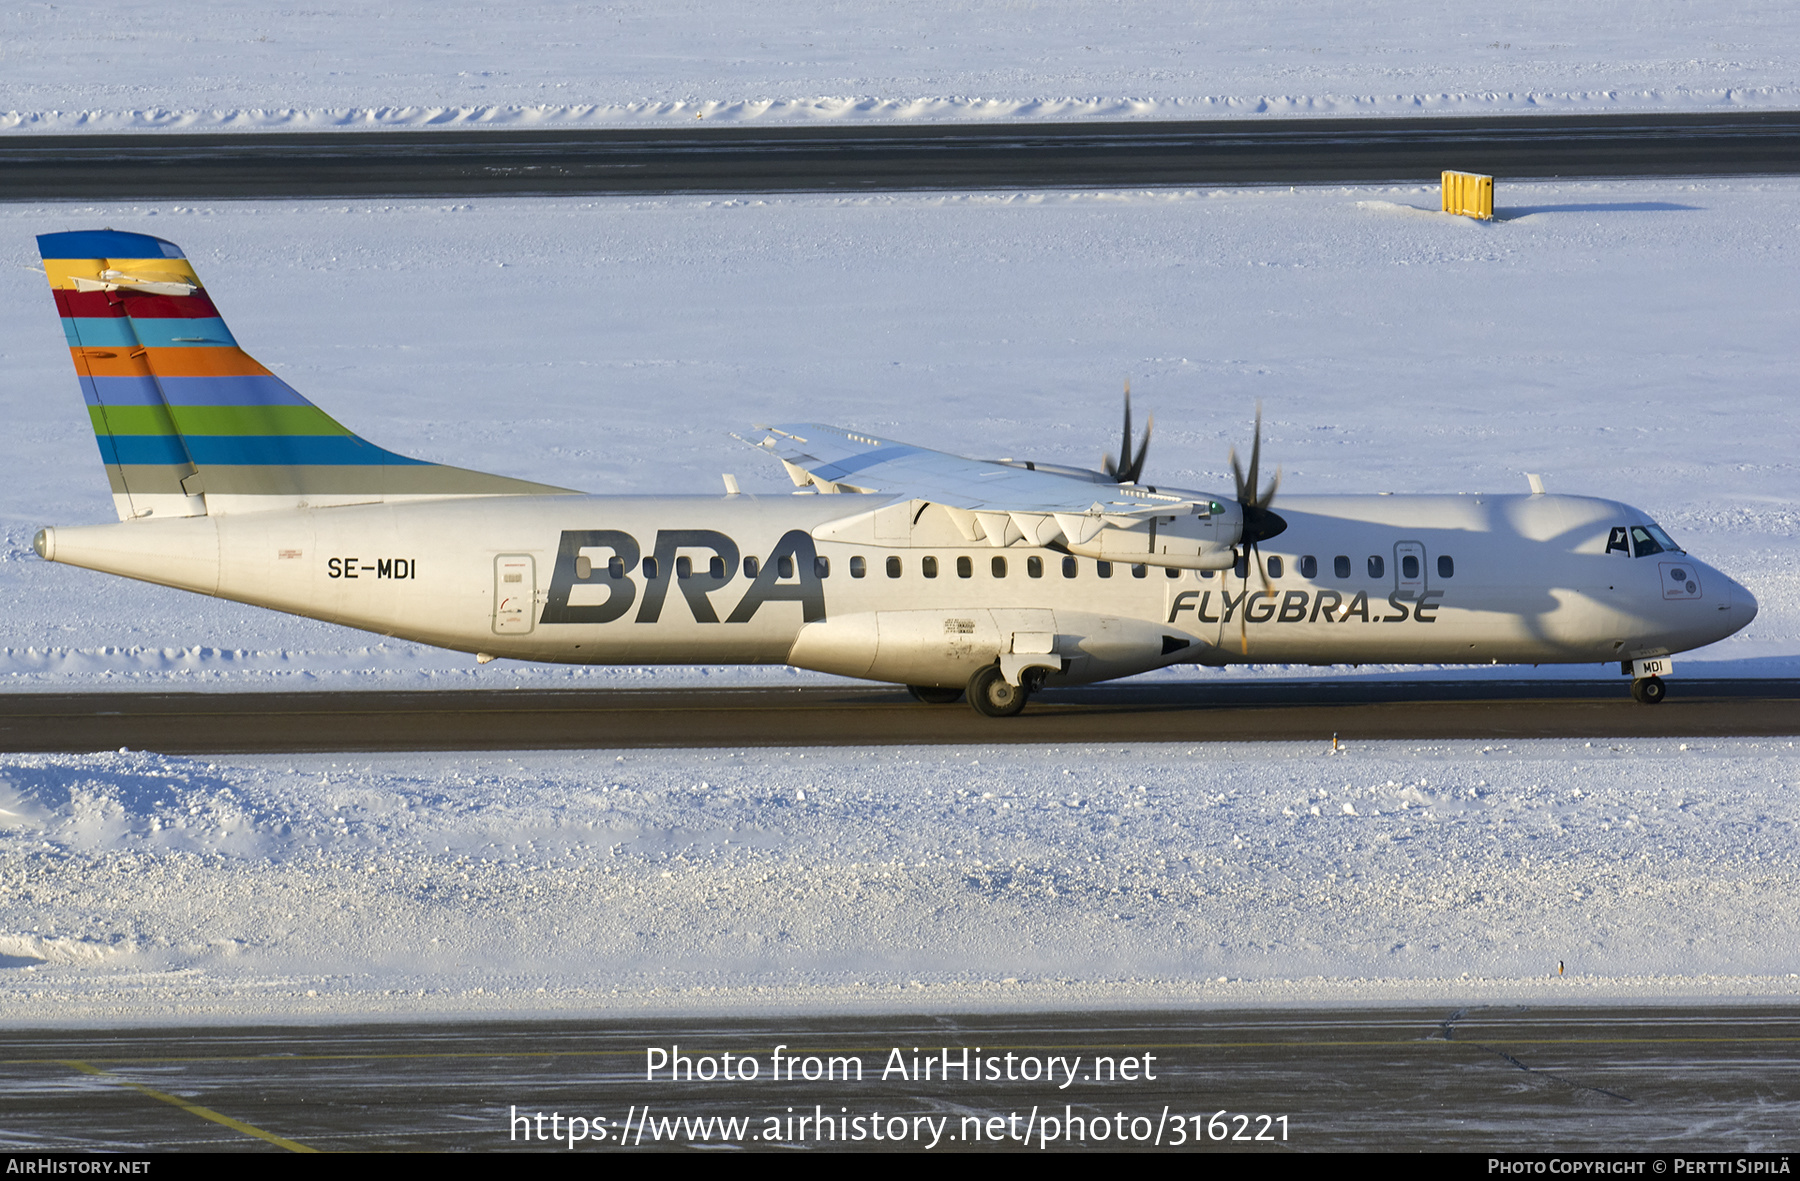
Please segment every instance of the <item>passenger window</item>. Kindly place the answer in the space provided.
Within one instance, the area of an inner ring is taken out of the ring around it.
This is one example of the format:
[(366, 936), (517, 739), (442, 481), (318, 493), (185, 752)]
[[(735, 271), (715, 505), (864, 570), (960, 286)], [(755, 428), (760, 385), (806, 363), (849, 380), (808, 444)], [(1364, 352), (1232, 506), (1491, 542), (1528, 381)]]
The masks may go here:
[(692, 577), (692, 559), (687, 556), (681, 556), (676, 559), (676, 578), (685, 580)]
[(1340, 579), (1348, 579), (1351, 575), (1351, 559), (1346, 555), (1338, 555), (1333, 560), (1334, 575)]
[(1043, 562), (1040, 556), (1032, 556), (1027, 559), (1026, 569), (1028, 577), (1036, 579), (1043, 577)]
[(814, 560), (815, 575), (821, 579), (829, 578), (830, 573), (830, 558), (823, 556), (817, 556)]
[(1180, 577), (1182, 572), (1179, 568), (1171, 566), (1172, 567), (1165, 567), (1165, 574), (1170, 579), (1176, 579)]
[(1302, 577), (1309, 579), (1316, 578), (1318, 570), (1317, 558), (1309, 554), (1301, 557), (1299, 564), (1299, 572)]
[(1440, 555), (1437, 559), (1437, 573), (1440, 578), (1447, 579), (1454, 577), (1454, 563), (1452, 557), (1448, 555)]
[(1144, 564), (1133, 564), (1131, 568), (1132, 577), (1140, 579), (1147, 577), (1147, 566)]
[(794, 560), (792, 556), (782, 556), (777, 560), (778, 578), (785, 579), (794, 577)]
[(926, 556), (921, 559), (921, 567), (923, 576), (928, 579), (935, 579), (938, 574), (938, 563), (935, 556)]
[(1234, 573), (1239, 580), (1248, 580), (1248, 555), (1247, 551), (1238, 553), (1234, 566)]
[(746, 556), (742, 562), (743, 575), (749, 579), (754, 579), (758, 576), (760, 569), (760, 563), (758, 558), (754, 556)]
[(866, 577), (867, 566), (863, 556), (853, 556), (850, 560), (849, 568), (852, 579), (860, 579)]
[(1214, 571), (1210, 570), (1203, 570), (1199, 572), (1201, 578), (1209, 580), (1214, 577)]
[[(622, 559), (616, 555), (609, 559), (607, 567), (608, 577), (617, 580), (625, 578), (625, 569)], [(749, 559), (752, 563), (755, 559)]]
[(959, 556), (956, 560), (956, 568), (958, 577), (965, 579), (972, 577), (972, 560), (966, 556)]
[(586, 580), (592, 577), (592, 560), (585, 555), (579, 555), (575, 563), (575, 577), (579, 580)]
[(1268, 575), (1272, 579), (1278, 579), (1282, 577), (1283, 569), (1283, 560), (1278, 556), (1272, 556), (1268, 558), (1266, 563)]
[(1007, 575), (1007, 563), (1004, 557), (995, 556), (991, 560), (990, 567), (993, 578), (1005, 578)]
[(1402, 556), (1401, 563), (1402, 578), (1409, 580), (1416, 580), (1420, 575), (1420, 563), (1417, 555), (1407, 554)]
[(1097, 561), (1096, 566), (1097, 576), (1103, 579), (1109, 579), (1112, 575), (1112, 563), (1105, 561)]
[(726, 579), (725, 562), (721, 556), (715, 555), (709, 560), (708, 573), (711, 579), (722, 582)]
[(888, 556), (885, 562), (886, 575), (890, 578), (896, 579), (902, 576), (902, 560), (896, 556)]
[(1368, 558), (1367, 567), (1369, 578), (1379, 579), (1384, 576), (1385, 564), (1383, 558), (1378, 555), (1372, 555)]
[(1078, 576), (1078, 562), (1076, 558), (1072, 557), (1064, 557), (1062, 561), (1062, 570), (1063, 576), (1067, 579), (1072, 579)]
[(1663, 548), (1656, 539), (1652, 537), (1648, 530), (1641, 526), (1632, 526), (1630, 531), (1633, 544), (1634, 555), (1639, 558), (1663, 552)]
[(658, 565), (657, 560), (653, 557), (643, 559), (642, 564), (642, 571), (645, 577), (650, 580), (655, 580), (658, 576)]

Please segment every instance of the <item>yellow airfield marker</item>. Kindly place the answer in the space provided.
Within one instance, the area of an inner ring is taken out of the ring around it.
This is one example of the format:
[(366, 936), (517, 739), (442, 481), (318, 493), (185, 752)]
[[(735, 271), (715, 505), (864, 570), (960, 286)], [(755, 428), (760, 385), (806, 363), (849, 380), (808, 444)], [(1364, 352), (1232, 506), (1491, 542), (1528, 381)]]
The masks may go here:
[(1454, 171), (1444, 171), (1441, 175), (1442, 196), (1441, 207), (1443, 212), (1490, 221), (1493, 216), (1493, 177), (1485, 175)]

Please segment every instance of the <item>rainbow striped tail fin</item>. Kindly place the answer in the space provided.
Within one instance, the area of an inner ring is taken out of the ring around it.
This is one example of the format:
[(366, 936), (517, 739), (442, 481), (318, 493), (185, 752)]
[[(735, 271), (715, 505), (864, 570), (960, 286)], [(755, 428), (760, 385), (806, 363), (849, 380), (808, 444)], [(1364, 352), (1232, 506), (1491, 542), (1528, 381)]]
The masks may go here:
[(143, 234), (100, 230), (39, 235), (38, 242), (121, 520), (466, 496), (566, 494), (566, 489), (416, 460), (376, 447), (341, 425), (240, 349), (180, 249), (166, 240)]

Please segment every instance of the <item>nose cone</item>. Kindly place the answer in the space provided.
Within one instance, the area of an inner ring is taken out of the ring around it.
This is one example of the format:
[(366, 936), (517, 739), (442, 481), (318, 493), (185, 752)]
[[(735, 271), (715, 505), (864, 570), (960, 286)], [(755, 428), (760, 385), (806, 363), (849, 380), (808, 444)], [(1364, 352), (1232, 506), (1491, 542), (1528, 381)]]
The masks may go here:
[[(1666, 602), (1670, 608), (1688, 608), (1686, 627), (1692, 628), (1690, 643), (1694, 648), (1716, 643), (1742, 631), (1758, 615), (1759, 603), (1748, 589), (1716, 568), (1690, 555), (1686, 560), (1692, 567), (1691, 573), (1706, 590), (1690, 599), (1679, 597), (1679, 585), (1668, 581), (1666, 593), (1675, 592), (1677, 597)], [(1670, 564), (1665, 564), (1665, 578), (1671, 578)], [(1691, 580), (1686, 586), (1696, 585)]]
[(1749, 590), (1734, 580), (1731, 584), (1732, 592), (1732, 621), (1738, 628), (1742, 628), (1754, 619), (1758, 613), (1759, 607), (1756, 599)]

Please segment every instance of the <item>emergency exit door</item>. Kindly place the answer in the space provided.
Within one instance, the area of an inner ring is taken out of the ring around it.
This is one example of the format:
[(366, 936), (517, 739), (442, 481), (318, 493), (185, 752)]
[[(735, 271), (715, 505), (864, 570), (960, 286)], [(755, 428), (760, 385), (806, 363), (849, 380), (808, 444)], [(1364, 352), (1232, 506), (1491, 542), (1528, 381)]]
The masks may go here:
[(1423, 544), (1415, 541), (1401, 541), (1394, 546), (1394, 570), (1396, 591), (1401, 598), (1416, 601), (1427, 591), (1426, 551)]

